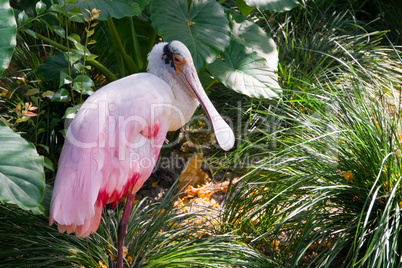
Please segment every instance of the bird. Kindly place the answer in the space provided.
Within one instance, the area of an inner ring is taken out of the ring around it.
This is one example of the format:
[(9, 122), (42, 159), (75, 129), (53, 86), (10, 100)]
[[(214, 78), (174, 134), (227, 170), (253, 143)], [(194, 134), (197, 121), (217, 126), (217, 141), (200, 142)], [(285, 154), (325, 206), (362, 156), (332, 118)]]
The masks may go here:
[(118, 268), (123, 266), (123, 255), (124, 238), (127, 232), (127, 225), (135, 195), (149, 177), (156, 163), (168, 132), (180, 129), (189, 121), (200, 103), (210, 121), (216, 140), (223, 150), (228, 151), (234, 146), (235, 138), (233, 131), (217, 111), (207, 96), (201, 84), (190, 52), (186, 46), (179, 41), (157, 43), (148, 55), (148, 63), (147, 72), (130, 75), (112, 82), (94, 92), (83, 104), (67, 129), (66, 136), (60, 157), (50, 207), (49, 224), (53, 225), (55, 221), (60, 232), (74, 233), (79, 237), (85, 237), (96, 231), (99, 225), (103, 208), (108, 204), (114, 205), (125, 200), (125, 206), (118, 228)]

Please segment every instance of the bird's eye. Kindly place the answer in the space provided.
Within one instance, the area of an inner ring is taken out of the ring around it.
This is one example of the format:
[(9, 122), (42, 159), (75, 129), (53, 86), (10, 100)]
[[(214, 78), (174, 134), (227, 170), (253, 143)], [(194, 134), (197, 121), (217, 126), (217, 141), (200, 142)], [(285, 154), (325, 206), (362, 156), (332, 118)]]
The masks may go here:
[(178, 56), (174, 56), (174, 59), (175, 63), (181, 63), (182, 62), (182, 58)]

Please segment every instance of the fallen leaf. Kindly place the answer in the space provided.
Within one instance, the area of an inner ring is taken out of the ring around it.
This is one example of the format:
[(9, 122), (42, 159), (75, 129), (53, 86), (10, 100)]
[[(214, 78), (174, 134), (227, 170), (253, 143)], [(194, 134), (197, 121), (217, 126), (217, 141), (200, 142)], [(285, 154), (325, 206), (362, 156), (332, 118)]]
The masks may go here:
[(193, 155), (188, 161), (184, 169), (179, 178), (178, 188), (179, 190), (189, 185), (192, 186), (203, 185), (208, 178), (208, 174), (201, 170), (201, 166), (203, 161), (201, 154), (195, 153)]

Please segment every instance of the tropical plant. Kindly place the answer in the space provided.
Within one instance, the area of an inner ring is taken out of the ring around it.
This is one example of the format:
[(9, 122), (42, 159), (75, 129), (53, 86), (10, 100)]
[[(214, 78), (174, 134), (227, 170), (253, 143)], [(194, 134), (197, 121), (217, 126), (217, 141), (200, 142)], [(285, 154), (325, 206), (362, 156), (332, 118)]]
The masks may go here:
[[(43, 167), (47, 167), (47, 182), (50, 186), (54, 177), (53, 168), (62, 145), (64, 130), (62, 119), (70, 119), (88, 95), (92, 94), (95, 88), (123, 76), (146, 69), (146, 56), (158, 38), (157, 33), (166, 41), (178, 39), (185, 43), (194, 55), (195, 63), (209, 87), (218, 81), (237, 91), (254, 96), (277, 97), (280, 91), (275, 74), (277, 62), (277, 52), (271, 37), (250, 20), (236, 12), (236, 5), (229, 3), (224, 6), (212, 1), (151, 1), (121, 1), (97, 1), (95, 5), (86, 1), (36, 2), (34, 6), (29, 3), (18, 2), (14, 9), (18, 23), (18, 34), (15, 33), (16, 26), (12, 9), (8, 5), (8, 1), (1, 2), (2, 11), (12, 23), (6, 27), (9, 46), (1, 47), (0, 55), (7, 70), (2, 78), (2, 120), (11, 128), (1, 125), (2, 156), (1, 160), (3, 180), (0, 201), (10, 205), (1, 207), (6, 219), (12, 219), (14, 232), (9, 232), (6, 224), (2, 225), (8, 234), (1, 243), (12, 246), (2, 248), (1, 261), (13, 267), (20, 265), (18, 257), (22, 255), (27, 261), (21, 265), (59, 265), (77, 263), (87, 266), (97, 266), (99, 260), (106, 264), (105, 245), (97, 240), (93, 244), (60, 234), (54, 235), (44, 243), (50, 246), (34, 247), (30, 242), (45, 238), (46, 234), (55, 233), (54, 228), (48, 226), (39, 231), (34, 227), (46, 225), (45, 219), (17, 210), (14, 205), (43, 214), (49, 205), (50, 187), (45, 188)], [(236, 237), (228, 236), (198, 237), (187, 230), (188, 226), (183, 229), (175, 229), (169, 244), (165, 239), (151, 251), (135, 258), (140, 264), (166, 267), (167, 262), (178, 266), (187, 265), (189, 256), (195, 265), (203, 267), (211, 262), (216, 266), (248, 264), (254, 266), (259, 266), (270, 261), (258, 252), (236, 241)], [(159, 214), (151, 213), (158, 224), (148, 229), (151, 236), (160, 239), (153, 227), (158, 226), (163, 227), (166, 223)], [(104, 234), (110, 243), (113, 229), (109, 224)], [(21, 223), (22, 219), (36, 223), (31, 228)], [(33, 254), (35, 250), (49, 252), (37, 258)], [(90, 257), (84, 260), (85, 247), (91, 248)], [(11, 172), (10, 165), (17, 170), (22, 163), (25, 169), (18, 172)], [(21, 133), (31, 144), (26, 142), (12, 131)], [(21, 246), (16, 237), (23, 237), (25, 246)], [(296, 1), (287, 1), (284, 8), (289, 8)], [(15, 43), (17, 41), (11, 65), (8, 66)], [(242, 2), (242, 10), (254, 10)], [(141, 252), (138, 246), (132, 246), (130, 251)], [(145, 240), (141, 247), (149, 247), (150, 240)], [(223, 66), (231, 75), (223, 72), (216, 66)], [(194, 252), (198, 252), (199, 259), (194, 262)], [(175, 215), (176, 210), (169, 209), (169, 215)], [(259, 70), (250, 69), (246, 64), (251, 64)], [(255, 44), (255, 49), (248, 48), (248, 43)], [(165, 245), (163, 254), (157, 249)], [(228, 62), (235, 55), (237, 62)], [(32, 143), (43, 157), (37, 155)], [(267, 48), (263, 46), (266, 41), (271, 45)], [(249, 3), (258, 7), (261, 3)], [(212, 66), (213, 61), (220, 65)], [(206, 72), (208, 63), (211, 68)], [(18, 141), (18, 145), (9, 142)], [(19, 150), (19, 155), (12, 152)]]
[[(129, 242), (126, 258), (126, 265), (133, 267), (187, 267), (190, 263), (194, 267), (226, 267), (230, 266), (263, 267), (274, 267), (275, 263), (264, 255), (243, 243), (239, 243), (234, 235), (228, 234), (222, 235), (214, 234), (212, 220), (207, 220), (209, 216), (207, 211), (191, 212), (186, 208), (171, 206), (177, 197), (173, 186), (163, 199), (156, 202), (150, 202), (146, 198), (136, 204), (129, 222), (129, 231), (126, 238)], [(84, 239), (63, 233), (59, 233), (54, 227), (48, 226), (46, 218), (23, 211), (13, 209), (0, 205), (1, 232), (0, 243), (1, 248), (0, 259), (3, 267), (46, 267), (53, 266), (62, 267), (81, 266), (98, 268), (104, 267), (117, 256), (117, 227), (120, 219), (122, 208), (105, 210), (102, 219), (102, 223), (98, 232)]]
[[(224, 7), (213, 1), (132, 1), (120, 0), (111, 2), (105, 1), (90, 2), (84, 1), (60, 1), (50, 5), (38, 0), (33, 9), (16, 10), (19, 27), (16, 50), (14, 54), (14, 63), (25, 71), (9, 69), (7, 73), (17, 75), (17, 79), (11, 78), (2, 91), (10, 108), (7, 114), (7, 120), (14, 130), (23, 131), (25, 138), (34, 143), (45, 157), (46, 167), (53, 172), (53, 166), (56, 162), (65, 130), (61, 119), (70, 120), (87, 96), (93, 93), (95, 87), (124, 76), (146, 69), (146, 57), (155, 42), (157, 33), (166, 41), (177, 39), (186, 44), (192, 52), (196, 67), (203, 73), (204, 81), (208, 87), (220, 80), (228, 87), (251, 96), (262, 96), (275, 99), (280, 91), (275, 73), (277, 62), (277, 53), (273, 39), (257, 25), (236, 11), (236, 5), (230, 3)], [(9, 25), (7, 36), (15, 44), (15, 21), (12, 16), (12, 9), (5, 3), (2, 10), (14, 23)], [(7, 64), (13, 46), (3, 46), (1, 54)], [(295, 4), (295, 1), (286, 1), (281, 9), (286, 9)], [(251, 6), (259, 7), (268, 1), (250, 2)], [(23, 105), (30, 109), (30, 114), (20, 112)], [(253, 9), (242, 2), (240, 10)], [(14, 88), (17, 83), (22, 85), (18, 88)], [(282, 6), (276, 5), (275, 10)], [(15, 8), (25, 8), (20, 5)], [(269, 46), (263, 46), (268, 42)]]
[[(224, 155), (200, 145), (196, 150), (205, 150), (209, 165), (218, 178), (234, 178), (220, 208), (176, 206), (177, 200), (173, 189), (160, 201), (141, 200), (135, 205), (130, 222), (127, 247), (126, 264), (132, 267), (322, 267), (400, 267), (401, 237), (401, 135), (400, 106), (402, 81), (400, 36), (400, 5), (394, 0), (384, 3), (380, 1), (303, 1), (295, 8), (292, 0), (278, 2), (281, 8), (274, 7), (275, 1), (129, 1), (119, 0), (106, 7), (106, 1), (60, 1), (56, 3), (41, 1), (26, 6), (19, 0), (14, 10), (19, 20), (17, 43), (11, 64), (1, 79), (0, 118), (8, 127), (0, 122), (0, 163), (17, 147), (25, 151), (8, 160), (18, 171), (19, 163), (41, 169), (46, 165), (46, 187), (40, 182), (34, 187), (20, 188), (22, 194), (35, 188), (31, 205), (24, 201), (17, 203), (0, 193), (1, 201), (9, 203), (0, 207), (0, 261), (4, 267), (33, 266), (70, 266), (103, 267), (116, 255), (116, 231), (121, 209), (105, 209), (99, 231), (85, 239), (58, 233), (54, 227), (48, 227), (46, 217), (17, 209), (15, 205), (38, 212), (48, 207), (53, 177), (52, 164), (56, 163), (63, 139), (63, 119), (71, 118), (79, 106), (92, 91), (109, 81), (147, 69), (146, 56), (156, 41), (178, 39), (185, 43), (193, 54), (203, 84), (215, 105), (232, 121), (237, 135), (236, 149)], [(9, 143), (6, 134), (19, 142), (19, 146)], [(193, 129), (201, 127), (195, 116)], [(277, 82), (274, 73), (279, 58)], [(0, 164), (0, 173), (10, 169)], [(32, 143), (36, 148), (43, 159), (34, 152)], [(44, 193), (41, 206), (35, 208)]]
[[(400, 50), (389, 43), (387, 47), (382, 46), (382, 39), (388, 40), (384, 32), (360, 32), (365, 22), (353, 21), (353, 13), (335, 11), (337, 6), (326, 5), (323, 1), (318, 3), (307, 2), (285, 14), (266, 14), (280, 21), (269, 25), (274, 31), (273, 37), (285, 38), (284, 42), (278, 42), (280, 50), (286, 51), (280, 61), (280, 71), (283, 88), (290, 87), (290, 91), (286, 90), (282, 102), (255, 101), (246, 113), (245, 122), (254, 126), (252, 132), (243, 134), (243, 143), (232, 155), (233, 163), (238, 159), (254, 159), (242, 177), (243, 182), (233, 186), (221, 215), (223, 233), (230, 231), (242, 236), (252, 245), (286, 267), (331, 267), (335, 266), (348, 267), (400, 267), (401, 239), (400, 235), (401, 203), (400, 169), (401, 165), (400, 107), (402, 78)], [(309, 33), (301, 32), (303, 28)]]

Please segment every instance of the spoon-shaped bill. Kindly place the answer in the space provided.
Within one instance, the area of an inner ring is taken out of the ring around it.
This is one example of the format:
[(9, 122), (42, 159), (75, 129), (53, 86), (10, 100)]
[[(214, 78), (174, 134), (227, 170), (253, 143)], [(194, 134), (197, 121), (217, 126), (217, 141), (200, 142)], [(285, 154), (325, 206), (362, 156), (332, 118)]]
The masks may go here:
[(192, 94), (196, 97), (207, 114), (208, 118), (209, 118), (217, 141), (223, 150), (228, 151), (234, 146), (235, 138), (233, 131), (223, 119), (217, 111), (207, 96), (200, 82), (196, 71), (194, 66), (192, 62), (188, 62), (178, 74), (186, 86), (190, 89)]

